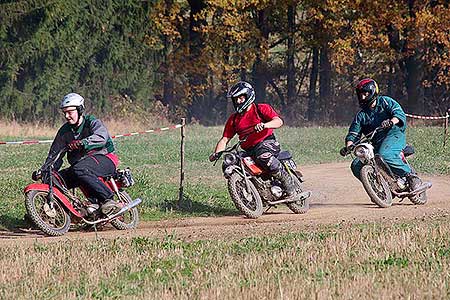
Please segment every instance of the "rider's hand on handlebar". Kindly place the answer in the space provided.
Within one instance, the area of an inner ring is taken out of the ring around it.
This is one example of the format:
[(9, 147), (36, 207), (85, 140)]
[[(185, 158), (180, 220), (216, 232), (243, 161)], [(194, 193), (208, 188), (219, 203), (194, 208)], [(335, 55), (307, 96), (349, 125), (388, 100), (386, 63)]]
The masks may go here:
[(33, 181), (38, 181), (41, 177), (41, 170), (36, 170), (38, 171), (33, 171), (32, 175), (31, 177)]
[(265, 129), (265, 124), (263, 123), (258, 123), (254, 128), (256, 132), (260, 132)]
[(73, 151), (79, 149), (81, 149), (83, 146), (83, 144), (81, 140), (74, 140), (68, 144), (67, 147), (69, 151)]
[(340, 155), (345, 157), (346, 155), (350, 154), (353, 150), (355, 146), (352, 144), (350, 145), (349, 145), (340, 149)]
[(391, 128), (394, 124), (392, 120), (391, 119), (387, 119), (383, 121), (382, 120), (381, 126), (382, 128), (387, 129)]
[(209, 157), (209, 161), (212, 162), (216, 161), (219, 157), (217, 153), (212, 153)]

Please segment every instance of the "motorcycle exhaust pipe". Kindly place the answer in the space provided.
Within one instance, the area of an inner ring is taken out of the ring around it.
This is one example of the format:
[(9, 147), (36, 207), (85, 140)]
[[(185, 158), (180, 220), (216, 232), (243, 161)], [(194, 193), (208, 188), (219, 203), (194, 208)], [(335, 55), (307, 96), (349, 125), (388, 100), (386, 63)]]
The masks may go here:
[(287, 198), (288, 199), (283, 199), (276, 201), (268, 201), (266, 202), (270, 205), (275, 205), (287, 203), (295, 202), (303, 200), (309, 198), (311, 195), (311, 191), (305, 191), (293, 197)]
[(88, 224), (93, 225), (103, 222), (106, 222), (111, 220), (123, 214), (129, 210), (135, 207), (141, 203), (143, 201), (139, 198), (135, 199), (135, 200), (123, 207), (116, 213), (112, 215), (107, 217), (108, 218), (101, 219), (94, 221), (89, 221), (83, 218), (83, 221)]

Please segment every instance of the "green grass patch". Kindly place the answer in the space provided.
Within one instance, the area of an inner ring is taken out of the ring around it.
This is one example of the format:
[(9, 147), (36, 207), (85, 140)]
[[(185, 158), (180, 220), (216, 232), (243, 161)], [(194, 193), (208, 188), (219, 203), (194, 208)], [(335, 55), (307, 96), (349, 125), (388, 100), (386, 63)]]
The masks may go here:
[[(187, 126), (186, 130), (185, 165), (185, 186), (183, 203), (178, 207), (180, 151), (180, 134), (178, 130), (174, 130), (158, 133), (115, 139), (116, 148), (121, 160), (121, 167), (130, 166), (136, 179), (136, 185), (127, 190), (133, 198), (141, 197), (144, 201), (140, 208), (142, 220), (153, 220), (191, 216), (206, 216), (229, 215), (237, 213), (229, 198), (225, 181), (222, 175), (220, 164), (214, 166), (207, 160), (222, 132), (222, 127)], [(25, 212), (22, 192), (24, 187), (31, 182), (31, 172), (41, 166), (48, 152), (49, 144), (38, 144), (36, 145), (0, 145), (0, 170), (2, 170), (2, 184), (0, 188), (0, 203), (2, 207), (0, 218), (0, 228), (9, 228), (22, 225), (21, 221)], [(338, 153), (348, 128), (340, 127), (308, 128), (293, 128), (283, 127), (275, 133), (282, 144), (282, 148), (291, 152), (299, 165), (347, 161), (350, 165), (350, 159), (340, 157)], [(417, 153), (411, 162), (420, 173), (439, 174), (450, 174), (450, 151), (442, 148), (443, 130), (438, 127), (416, 127), (408, 129), (408, 141), (415, 146)], [(7, 140), (22, 140), (30, 137), (12, 137)]]

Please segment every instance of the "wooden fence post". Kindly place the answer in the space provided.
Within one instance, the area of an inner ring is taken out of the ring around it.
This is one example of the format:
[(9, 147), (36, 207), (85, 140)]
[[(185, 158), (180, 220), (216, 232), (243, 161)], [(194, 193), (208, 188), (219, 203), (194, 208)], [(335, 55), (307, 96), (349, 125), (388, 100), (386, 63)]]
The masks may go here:
[(449, 117), (449, 113), (450, 109), (446, 112), (446, 116), (444, 126), (444, 141), (443, 145), (445, 148), (446, 144), (446, 143), (448, 135), (448, 129)]
[(179, 193), (179, 197), (178, 202), (179, 206), (182, 204), (183, 198), (184, 178), (185, 176), (184, 168), (184, 164), (185, 140), (185, 133), (186, 119), (182, 117), (181, 122), (181, 135), (180, 156), (180, 180)]

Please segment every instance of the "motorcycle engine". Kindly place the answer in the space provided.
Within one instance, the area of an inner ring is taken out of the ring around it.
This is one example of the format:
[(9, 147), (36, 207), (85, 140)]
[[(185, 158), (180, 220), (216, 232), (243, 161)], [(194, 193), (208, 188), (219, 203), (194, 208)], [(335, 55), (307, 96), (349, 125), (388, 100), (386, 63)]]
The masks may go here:
[(281, 197), (283, 193), (283, 191), (281, 187), (277, 185), (273, 185), (270, 190), (271, 190), (272, 195), (277, 199)]

